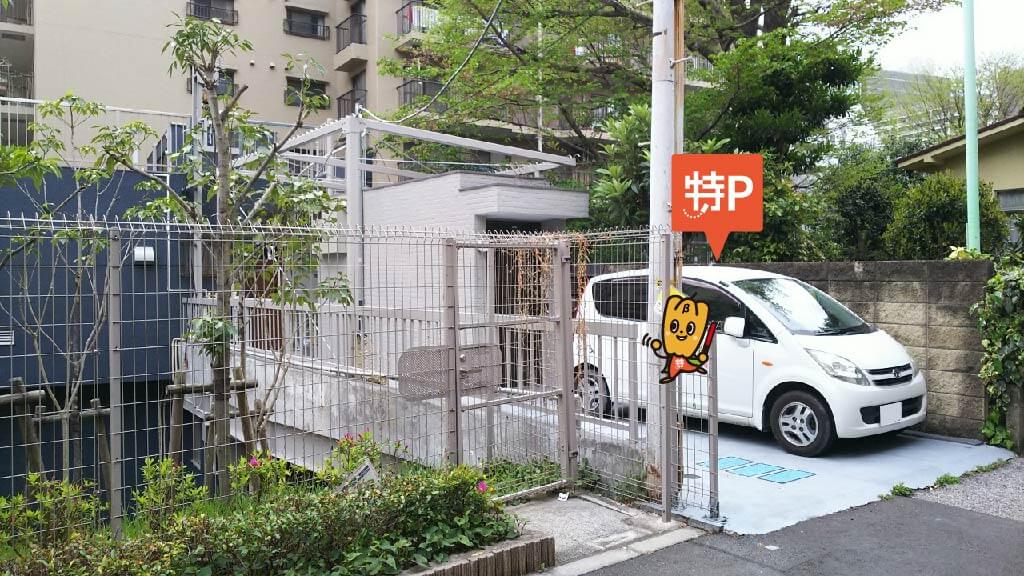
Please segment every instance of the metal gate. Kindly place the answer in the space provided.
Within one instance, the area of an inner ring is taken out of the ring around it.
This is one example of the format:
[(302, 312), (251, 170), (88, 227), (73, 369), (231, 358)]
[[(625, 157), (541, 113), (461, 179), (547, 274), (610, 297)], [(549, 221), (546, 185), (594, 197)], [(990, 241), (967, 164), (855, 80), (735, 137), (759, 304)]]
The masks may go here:
[(495, 471), (504, 466), (518, 471), (502, 490), (508, 499), (563, 487), (576, 478), (578, 453), (571, 362), (571, 303), (569, 299), (569, 246), (563, 239), (519, 236), (478, 241), (447, 241), (444, 250), (444, 320), (447, 386), (446, 452), (450, 462), (478, 464)]

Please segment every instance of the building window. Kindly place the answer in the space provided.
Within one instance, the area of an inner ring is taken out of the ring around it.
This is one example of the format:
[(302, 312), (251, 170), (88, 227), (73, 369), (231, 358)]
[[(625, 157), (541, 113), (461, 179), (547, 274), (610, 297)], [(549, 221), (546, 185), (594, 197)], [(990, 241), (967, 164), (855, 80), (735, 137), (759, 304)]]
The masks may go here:
[[(292, 106), (298, 106), (300, 103), (299, 95), (303, 87), (303, 79), (299, 78), (288, 78), (284, 98), (285, 104)], [(327, 92), (328, 83), (323, 81), (313, 80), (305, 80), (308, 84), (305, 92), (307, 96), (312, 96), (317, 95), (322, 96), (326, 96)], [(329, 106), (325, 103), (320, 108), (325, 109)], [(327, 102), (326, 97), (323, 101)]]
[(330, 29), (325, 23), (325, 14), (318, 12), (289, 8), (287, 11), (287, 16), (284, 22), (284, 30), (287, 34), (323, 40), (328, 40), (330, 37)]
[[(218, 96), (233, 96), (236, 90), (235, 77), (236, 70), (231, 69), (221, 69), (218, 71), (217, 92)], [(186, 80), (186, 89), (187, 93), (191, 94), (193, 90), (193, 85), (194, 81), (191, 73)]]
[(194, 18), (208, 20), (218, 19), (223, 24), (235, 25), (238, 21), (238, 12), (234, 8), (234, 0), (196, 0), (187, 4), (187, 15)]

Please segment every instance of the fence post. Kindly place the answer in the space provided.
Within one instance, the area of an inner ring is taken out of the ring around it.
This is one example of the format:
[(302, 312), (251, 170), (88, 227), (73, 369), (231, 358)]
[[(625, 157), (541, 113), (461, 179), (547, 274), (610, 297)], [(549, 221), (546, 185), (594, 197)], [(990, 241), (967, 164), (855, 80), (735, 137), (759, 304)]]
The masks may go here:
[(561, 465), (564, 477), (570, 484), (570, 489), (578, 476), (579, 454), (574, 391), (575, 381), (573, 365), (573, 328), (572, 307), (571, 252), (568, 240), (564, 238), (558, 241), (557, 252), (557, 260), (559, 267), (555, 280), (555, 298), (553, 304), (557, 307), (554, 312), (557, 316), (557, 370), (560, 375), (562, 390), (559, 406), (559, 429), (561, 456)]
[(718, 347), (719, 338), (715, 337), (712, 342), (712, 351), (708, 371), (708, 432), (709, 454), (709, 517), (715, 521), (719, 518), (719, 480), (718, 431), (718, 364), (719, 360)]
[(122, 408), (123, 404), (121, 382), (121, 234), (116, 230), (110, 232), (107, 254), (107, 270), (108, 300), (107, 307), (109, 358), (110, 414), (110, 441), (111, 481), (109, 486), (110, 492), (110, 519), (111, 527), (115, 535), (120, 536), (123, 511), (121, 487), (122, 479)]
[(458, 247), (454, 238), (445, 239), (443, 255), (444, 301), (443, 325), (445, 336), (445, 344), (447, 353), (445, 367), (447, 375), (447, 418), (446, 453), (448, 461), (455, 466), (462, 462), (461, 405), (460, 352), (459, 347), (458, 272)]
[[(676, 479), (678, 474), (676, 437), (674, 425), (677, 420), (675, 406), (675, 390), (678, 378), (673, 380), (659, 387), (659, 398), (661, 405), (661, 424), (660, 428), (662, 457), (661, 488), (663, 520), (667, 522), (672, 519), (673, 498), (678, 493)], [(669, 285), (663, 287), (664, 298), (668, 297), (673, 277), (673, 236), (671, 232), (664, 232), (660, 234), (661, 268), (661, 277), (668, 279)]]

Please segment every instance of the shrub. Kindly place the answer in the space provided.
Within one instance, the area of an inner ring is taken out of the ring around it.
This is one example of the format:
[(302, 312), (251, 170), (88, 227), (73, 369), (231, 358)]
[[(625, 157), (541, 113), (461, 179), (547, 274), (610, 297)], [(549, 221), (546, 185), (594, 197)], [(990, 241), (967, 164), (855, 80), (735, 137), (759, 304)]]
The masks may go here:
[(518, 463), (505, 459), (499, 459), (488, 462), (483, 467), (483, 471), (490, 486), (497, 495), (509, 494), (529, 487), (547, 484), (558, 481), (562, 476), (561, 466), (557, 463), (545, 458), (533, 460), (525, 463)]
[(14, 573), (27, 575), (144, 574), (333, 574), (341, 576), (395, 574), (412, 566), (445, 559), (450, 554), (490, 544), (518, 535), (519, 524), (489, 497), (481, 471), (460, 466), (449, 470), (420, 470), (403, 475), (387, 475), (378, 483), (364, 483), (341, 492), (329, 488), (281, 493), (274, 497), (213, 515), (197, 513), (172, 517), (160, 531), (148, 531), (117, 541), (103, 531), (65, 546), (48, 549), (2, 566)]
[[(379, 470), (381, 463), (382, 450), (380, 445), (374, 440), (371, 432), (366, 431), (358, 435), (347, 433), (336, 444), (321, 468), (317, 473), (317, 479), (331, 486), (338, 485), (367, 460)], [(396, 450), (400, 448), (396, 443)]]
[[(913, 186), (894, 200), (892, 220), (884, 234), (883, 239), (891, 257), (898, 259), (940, 260), (946, 257), (950, 246), (962, 243), (966, 227), (966, 185), (964, 179), (948, 173), (931, 174), (921, 182)], [(980, 191), (980, 220), (983, 251), (991, 253), (1002, 248), (1008, 236), (1008, 218), (1001, 210), (990, 184), (982, 184)]]
[(288, 481), (291, 475), (291, 466), (284, 460), (275, 458), (268, 453), (259, 450), (247, 458), (243, 456), (236, 465), (229, 466), (229, 473), (232, 492), (236, 494), (247, 492), (253, 494), (258, 501), (266, 496), (280, 493), (288, 487)]
[(2, 541), (6, 547), (17, 547), (35, 544), (44, 547), (58, 547), (64, 545), (77, 535), (90, 532), (97, 524), (103, 505), (93, 491), (94, 485), (88, 482), (76, 483), (65, 481), (49, 480), (33, 472), (27, 478), (30, 497), (16, 496), (9, 499), (0, 498), (0, 520), (3, 524)]
[(892, 496), (905, 497), (909, 497), (913, 495), (913, 490), (905, 485), (901, 482), (893, 486), (890, 493)]
[(1024, 381), (1024, 264), (1019, 256), (1012, 255), (1003, 258), (997, 265), (993, 277), (987, 282), (984, 299), (973, 307), (972, 311), (978, 318), (982, 341), (983, 354), (980, 376), (985, 385), (990, 407), (982, 432), (989, 443), (1013, 449), (1013, 442), (1006, 427), (1005, 416), (1010, 403), (1009, 387), (1020, 387)]
[(205, 499), (207, 495), (206, 486), (197, 485), (195, 476), (169, 458), (160, 459), (146, 458), (142, 470), (144, 488), (133, 492), (136, 508), (136, 517), (151, 529), (163, 528), (174, 515), (193, 508), (195, 504)]

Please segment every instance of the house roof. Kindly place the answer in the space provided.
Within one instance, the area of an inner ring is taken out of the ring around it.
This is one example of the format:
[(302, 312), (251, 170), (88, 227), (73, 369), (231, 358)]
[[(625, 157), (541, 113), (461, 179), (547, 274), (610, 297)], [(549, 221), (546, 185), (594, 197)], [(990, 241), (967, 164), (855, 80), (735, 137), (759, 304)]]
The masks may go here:
[[(952, 156), (963, 153), (966, 143), (965, 135), (961, 135), (936, 144), (910, 155), (897, 159), (897, 166), (911, 170), (921, 170), (936, 166)], [(986, 143), (1019, 134), (1024, 133), (1024, 110), (1019, 114), (980, 128), (978, 132), (979, 147)]]

